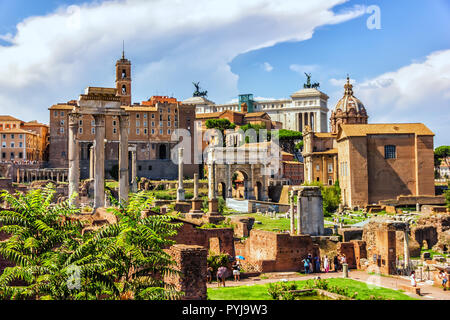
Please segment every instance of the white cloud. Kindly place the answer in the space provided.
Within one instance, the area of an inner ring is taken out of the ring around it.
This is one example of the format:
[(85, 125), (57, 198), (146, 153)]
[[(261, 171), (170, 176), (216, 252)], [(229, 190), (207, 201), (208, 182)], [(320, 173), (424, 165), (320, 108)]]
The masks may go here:
[(311, 37), (316, 27), (328, 24), (335, 24), (363, 15), (364, 11), (359, 6), (335, 15), (331, 9), (347, 0), (320, 0), (307, 2), (295, 0), (231, 0), (227, 1), (197, 0), (188, 1), (172, 0), (116, 0), (100, 3), (85, 4), (81, 6), (61, 7), (51, 14), (26, 19), (19, 24), (15, 35), (2, 35), (1, 39), (9, 41), (11, 46), (0, 46), (0, 113), (12, 114), (25, 120), (35, 119), (48, 123), (48, 108), (51, 104), (75, 98), (89, 85), (114, 86), (114, 63), (120, 55), (122, 40), (126, 42), (126, 52), (133, 64), (133, 101), (141, 101), (158, 92), (174, 93), (177, 98), (188, 98), (193, 90), (191, 81), (200, 81), (203, 88), (208, 90), (212, 99), (219, 102), (228, 100), (237, 95), (237, 76), (231, 72), (229, 64), (237, 55), (285, 41), (301, 41)]
[(318, 70), (319, 66), (317, 65), (305, 65), (293, 64), (289, 66), (289, 69), (293, 71), (301, 74), (308, 73)]
[(273, 66), (269, 63), (268, 62), (264, 62), (262, 66), (265, 71), (267, 72), (271, 72), (273, 70)]
[[(360, 83), (354, 83), (354, 94), (364, 103), (370, 118), (370, 123), (397, 122), (425, 123), (435, 134), (435, 146), (444, 145), (450, 145), (450, 50), (432, 52), (423, 62), (416, 62), (394, 71), (385, 73), (372, 79), (368, 79)], [(342, 96), (345, 79), (331, 79), (330, 83), (339, 87), (341, 91), (332, 93), (330, 101), (335, 103)]]

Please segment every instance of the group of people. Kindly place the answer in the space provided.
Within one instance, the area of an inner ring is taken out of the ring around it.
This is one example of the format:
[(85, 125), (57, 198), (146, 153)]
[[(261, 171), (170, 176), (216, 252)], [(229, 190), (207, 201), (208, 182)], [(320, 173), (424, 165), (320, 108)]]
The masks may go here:
[[(449, 275), (447, 271), (441, 270), (438, 276), (440, 280), (441, 278), (441, 284), (444, 291), (447, 291), (448, 287), (449, 279)], [(417, 286), (417, 282), (416, 278), (415, 271), (411, 271), (410, 277), (411, 285), (411, 286), (415, 287)]]
[[(228, 268), (224, 266), (220, 266), (222, 267), (219, 267), (216, 273), (216, 277), (218, 286), (223, 285), (224, 288), (225, 286), (225, 281), (228, 275)], [(240, 261), (236, 259), (232, 264), (232, 272), (234, 277), (234, 281), (240, 281), (240, 274), (241, 266)], [(213, 271), (212, 267), (208, 266), (207, 271), (207, 282), (210, 283), (212, 282)]]
[[(331, 261), (326, 254), (321, 260), (319, 256), (313, 256), (310, 252), (306, 258), (302, 260), (304, 268), (305, 274), (315, 273), (319, 273), (323, 272), (328, 273), (331, 268)], [(344, 254), (334, 256), (333, 261), (334, 271), (337, 272), (342, 270), (342, 265), (347, 263), (347, 258)]]

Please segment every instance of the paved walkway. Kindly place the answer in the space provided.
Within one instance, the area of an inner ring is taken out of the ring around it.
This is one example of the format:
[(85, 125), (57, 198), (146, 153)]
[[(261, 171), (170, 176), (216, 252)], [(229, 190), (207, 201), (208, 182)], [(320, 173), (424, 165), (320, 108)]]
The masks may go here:
[[(232, 279), (226, 282), (226, 287), (242, 286), (246, 285), (247, 286), (258, 284), (264, 284), (277, 282), (283, 279), (290, 281), (308, 280), (319, 276), (323, 279), (330, 278), (337, 278), (342, 276), (342, 273), (331, 272), (327, 274), (326, 273), (314, 274), (302, 276), (294, 272), (278, 272), (265, 274), (270, 278), (266, 279), (260, 279), (259, 277), (255, 277), (243, 279), (239, 282), (234, 282)], [(398, 290), (400, 285), (410, 285), (410, 280), (399, 277), (381, 276), (371, 275), (361, 271), (349, 271), (349, 278), (377, 286)], [(450, 291), (444, 291), (440, 288), (423, 283), (419, 283), (418, 285), (421, 289), (421, 296), (411, 293), (405, 292), (406, 295), (424, 300), (450, 300)], [(216, 288), (218, 283), (208, 284), (208, 288)]]

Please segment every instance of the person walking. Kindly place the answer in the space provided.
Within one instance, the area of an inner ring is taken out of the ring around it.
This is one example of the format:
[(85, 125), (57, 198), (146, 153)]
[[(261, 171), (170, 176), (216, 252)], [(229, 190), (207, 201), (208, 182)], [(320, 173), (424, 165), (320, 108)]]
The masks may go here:
[(313, 258), (311, 253), (309, 253), (307, 257), (308, 261), (309, 269), (309, 273), (314, 273), (314, 271)]
[(335, 273), (336, 272), (338, 272), (340, 268), (339, 265), (339, 259), (337, 255), (336, 255), (333, 260), (334, 266)]
[(329, 261), (327, 256), (325, 255), (323, 260), (323, 264), (325, 273), (328, 273), (329, 271)]
[(317, 256), (314, 258), (315, 262), (314, 260), (315, 264), (315, 271), (316, 273), (320, 273), (321, 271), (321, 266), (320, 262), (321, 264), (320, 258), (321, 257)]
[(439, 278), (441, 278), (441, 283), (444, 291), (448, 290), (447, 289), (448, 275), (444, 270), (441, 270), (439, 274)]
[(232, 266), (234, 279), (235, 283), (237, 281), (240, 281), (240, 264), (238, 260), (236, 260), (233, 264)]
[(415, 271), (411, 271), (410, 279), (411, 281), (411, 286), (416, 287), (417, 283), (416, 280)]
[(217, 277), (218, 287), (220, 287), (221, 282), (223, 285), (223, 287), (225, 287), (225, 283), (226, 275), (228, 271), (228, 269), (226, 267), (222, 266), (223, 267), (219, 267), (216, 275)]
[(310, 269), (310, 264), (308, 258), (306, 258), (301, 261), (305, 264), (304, 265), (305, 274), (309, 274), (310, 272), (309, 267)]

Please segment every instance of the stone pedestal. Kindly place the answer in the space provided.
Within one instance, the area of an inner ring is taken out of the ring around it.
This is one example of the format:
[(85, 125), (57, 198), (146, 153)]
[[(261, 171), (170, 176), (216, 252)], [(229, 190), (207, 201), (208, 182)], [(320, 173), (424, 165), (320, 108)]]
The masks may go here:
[(218, 211), (218, 199), (213, 199), (209, 200), (209, 210), (207, 214), (204, 218), (206, 222), (211, 223), (217, 224), (225, 220), (225, 219)]
[(300, 221), (297, 222), (300, 229), (300, 234), (308, 234), (312, 236), (317, 236), (324, 235), (324, 226), (323, 205), (323, 201), (321, 192), (319, 187), (315, 186), (304, 186), (296, 188), (298, 192), (298, 206), (297, 210), (299, 211), (297, 214)]
[(348, 265), (349, 264), (345, 263), (342, 265), (343, 271), (343, 278), (348, 278)]
[(201, 208), (202, 208), (202, 206), (203, 200), (199, 199), (195, 199), (191, 201), (192, 203), (192, 208), (188, 214), (189, 217), (192, 218), (198, 219), (203, 217), (204, 213)]

